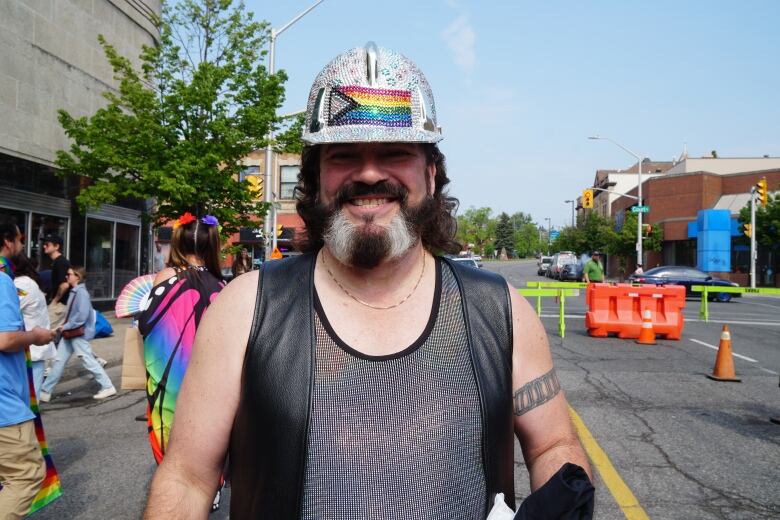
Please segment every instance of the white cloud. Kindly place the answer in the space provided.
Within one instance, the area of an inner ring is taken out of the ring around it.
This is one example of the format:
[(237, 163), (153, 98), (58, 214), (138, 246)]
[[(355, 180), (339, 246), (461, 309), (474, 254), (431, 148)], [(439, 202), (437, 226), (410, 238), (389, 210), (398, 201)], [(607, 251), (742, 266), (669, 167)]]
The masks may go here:
[(476, 36), (467, 16), (462, 14), (450, 24), (446, 29), (442, 31), (441, 36), (450, 49), (455, 64), (467, 73), (472, 73), (476, 65), (476, 59), (475, 44)]

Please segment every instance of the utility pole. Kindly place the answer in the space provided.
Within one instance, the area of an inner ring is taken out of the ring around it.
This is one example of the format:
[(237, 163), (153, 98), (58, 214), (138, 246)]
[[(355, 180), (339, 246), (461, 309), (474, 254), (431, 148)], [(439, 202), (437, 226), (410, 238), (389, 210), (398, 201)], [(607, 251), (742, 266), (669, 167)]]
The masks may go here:
[(756, 217), (756, 211), (755, 207), (756, 203), (756, 187), (752, 186), (750, 193), (750, 206), (751, 210), (750, 233), (750, 288), (756, 288), (756, 262), (757, 258), (756, 243), (756, 227), (755, 223)]

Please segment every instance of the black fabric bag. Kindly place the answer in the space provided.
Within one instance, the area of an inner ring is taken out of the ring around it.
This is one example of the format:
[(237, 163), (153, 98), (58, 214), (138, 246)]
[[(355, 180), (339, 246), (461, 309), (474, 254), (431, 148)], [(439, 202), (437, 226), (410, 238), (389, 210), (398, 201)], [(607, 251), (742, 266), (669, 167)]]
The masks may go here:
[(578, 465), (567, 463), (540, 488), (527, 497), (521, 504), (515, 516), (515, 520), (592, 520), (594, 507), (595, 490), (586, 472)]

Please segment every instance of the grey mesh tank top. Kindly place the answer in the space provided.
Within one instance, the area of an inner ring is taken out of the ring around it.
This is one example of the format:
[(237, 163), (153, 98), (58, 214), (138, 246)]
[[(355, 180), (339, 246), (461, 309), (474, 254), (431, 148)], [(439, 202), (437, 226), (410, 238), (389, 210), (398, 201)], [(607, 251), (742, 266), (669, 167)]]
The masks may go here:
[(404, 519), (484, 519), (487, 497), (482, 455), (482, 430), (478, 391), (469, 352), (458, 285), (449, 267), (437, 258), (435, 298), (428, 324), (418, 340), (401, 352), (388, 356), (367, 356), (349, 347), (333, 331), (315, 293), (316, 365), (305, 475), (302, 517), (311, 520)]

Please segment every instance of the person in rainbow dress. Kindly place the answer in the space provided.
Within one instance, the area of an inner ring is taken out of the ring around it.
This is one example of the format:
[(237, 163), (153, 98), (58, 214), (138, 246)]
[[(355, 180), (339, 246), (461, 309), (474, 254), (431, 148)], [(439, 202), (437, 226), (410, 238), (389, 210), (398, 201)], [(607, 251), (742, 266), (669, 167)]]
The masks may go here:
[[(163, 459), (171, 432), (178, 394), (191, 356), (195, 334), (204, 313), (211, 302), (225, 285), (221, 272), (219, 259), (220, 243), (217, 219), (209, 214), (199, 219), (187, 211), (174, 224), (170, 253), (166, 267), (157, 273), (147, 307), (139, 316), (139, 330), (144, 340), (144, 357), (147, 375), (147, 419), (149, 427), (149, 439), (155, 460), (159, 464)], [(215, 500), (215, 508), (218, 507), (219, 491)]]

